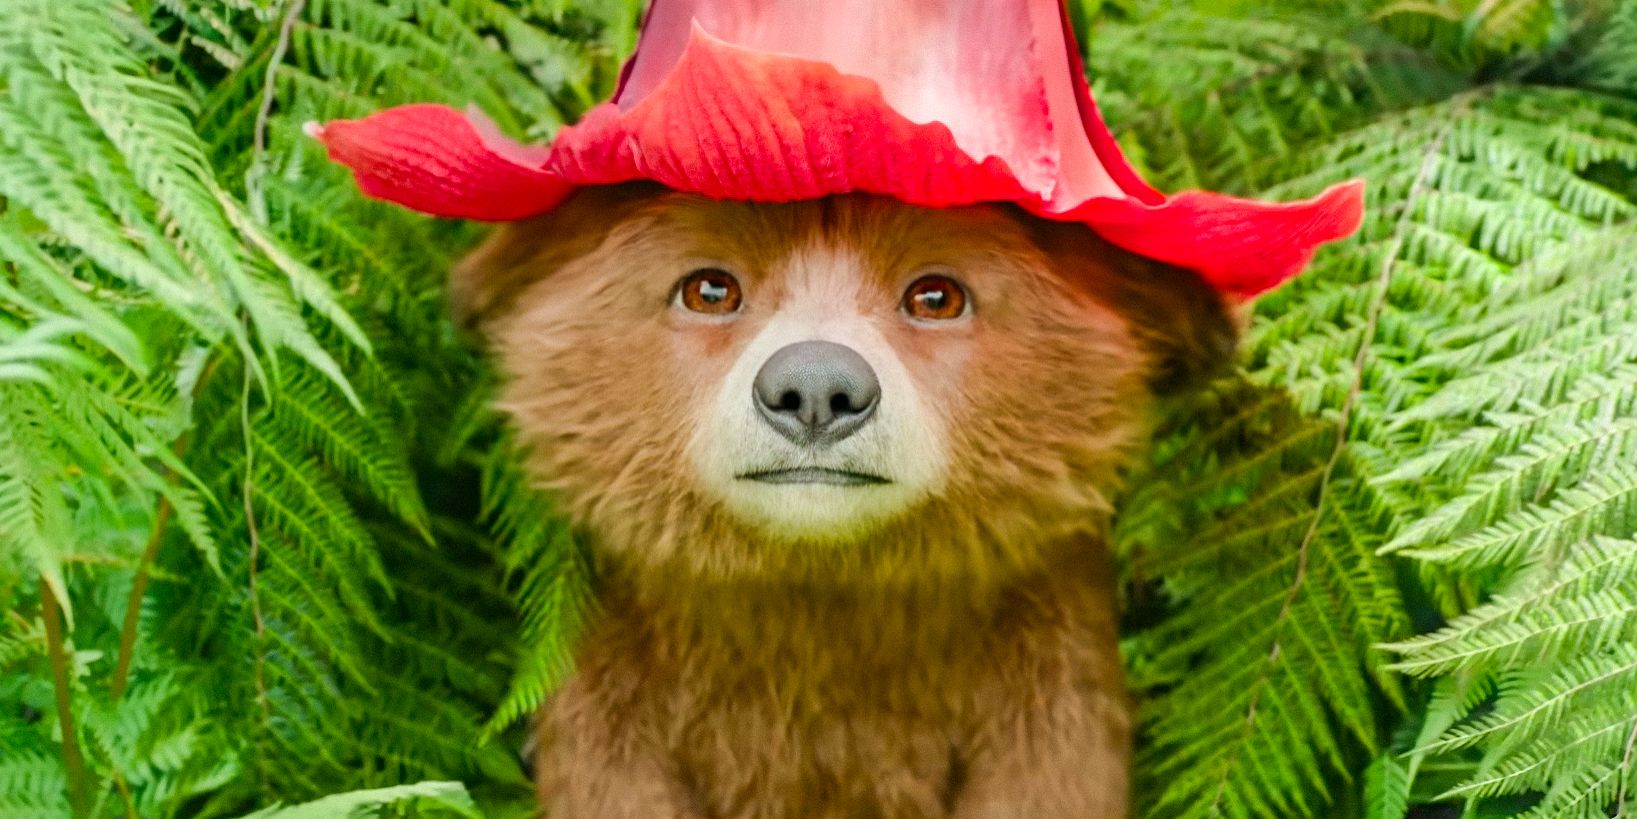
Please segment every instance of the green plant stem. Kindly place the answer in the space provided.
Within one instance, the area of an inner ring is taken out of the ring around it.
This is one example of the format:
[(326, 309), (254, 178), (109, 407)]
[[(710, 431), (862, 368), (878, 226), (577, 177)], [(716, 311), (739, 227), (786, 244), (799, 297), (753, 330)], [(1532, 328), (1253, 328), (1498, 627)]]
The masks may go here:
[(57, 711), (71, 807), (74, 816), (83, 819), (89, 816), (87, 782), (84, 761), (77, 740), (70, 699), (70, 680), (60, 604), (48, 583), (42, 578), (41, 584), (42, 616), (45, 626), (49, 663), (52, 670)]

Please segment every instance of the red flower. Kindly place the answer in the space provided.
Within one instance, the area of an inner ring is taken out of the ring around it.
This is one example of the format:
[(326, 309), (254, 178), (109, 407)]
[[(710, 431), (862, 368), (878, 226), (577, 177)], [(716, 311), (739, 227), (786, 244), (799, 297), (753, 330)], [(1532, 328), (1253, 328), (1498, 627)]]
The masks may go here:
[(1318, 244), (1350, 235), (1361, 222), (1363, 183), (1354, 180), (1301, 203), (1266, 203), (1193, 190), (1168, 198), (1146, 184), (1126, 162), (1091, 98), (1061, 0), (826, 0), (653, 0), (635, 55), (627, 64), (616, 96), (560, 132), (550, 148), (518, 145), (481, 118), (438, 105), (409, 105), (310, 129), (337, 161), (352, 168), (364, 193), (431, 214), (502, 222), (550, 210), (577, 187), (644, 179), (705, 196), (773, 202), (862, 190), (932, 207), (1005, 201), (1048, 219), (1084, 222), (1111, 242), (1142, 255), (1196, 270), (1225, 293), (1252, 296), (1299, 273)]

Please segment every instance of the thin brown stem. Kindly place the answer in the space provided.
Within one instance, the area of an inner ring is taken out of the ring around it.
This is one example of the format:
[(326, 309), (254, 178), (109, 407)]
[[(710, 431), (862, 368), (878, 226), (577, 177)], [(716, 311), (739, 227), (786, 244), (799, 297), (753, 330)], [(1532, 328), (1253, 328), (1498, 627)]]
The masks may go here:
[(248, 582), (256, 645), (254, 656), (254, 673), (258, 704), (266, 721), (271, 720), (270, 707), (265, 681), (263, 654), (265, 642), (265, 624), (260, 605), (258, 577), (258, 565), (261, 542), (253, 503), (254, 485), (254, 437), (251, 425), (250, 409), (251, 373), (246, 366), (240, 404), (240, 414), (245, 452), (245, 462), (242, 486), (242, 501), (249, 541), (248, 566)]
[[(142, 604), (150, 578), (152, 565), (156, 561), (163, 537), (174, 510), (168, 497), (161, 495), (157, 509), (154, 527), (138, 563), (132, 589), (128, 597), (121, 633), (115, 672), (111, 686), (112, 698), (117, 701), (121, 698), (126, 688), (133, 657)], [(214, 355), (206, 362), (192, 388), (193, 398), (196, 402), (205, 385), (223, 359), (222, 355)], [(182, 436), (174, 443), (172, 451), (179, 460), (185, 454), (190, 433)], [(178, 476), (173, 472), (165, 476), (165, 480), (174, 483)]]
[(139, 561), (131, 592), (128, 597), (125, 615), (122, 627), (116, 665), (110, 691), (114, 700), (119, 700), (125, 691), (132, 660), (143, 598), (150, 579), (150, 569), (156, 558), (168, 522), (172, 514), (172, 506), (168, 498), (161, 496), (154, 525), (148, 541)]
[[(253, 217), (264, 224), (269, 219), (261, 181), (266, 174), (267, 125), (276, 96), (277, 71), (289, 47), (294, 27), (306, 4), (306, 0), (288, 0), (281, 22), (278, 38), (270, 55), (253, 130), (253, 157), (247, 187)], [(261, 542), (255, 516), (253, 497), (253, 441), (249, 410), (250, 376), (247, 366), (241, 404), (241, 421), (243, 428), (245, 451), (245, 468), (242, 487), (243, 503), (250, 546), (248, 557), (248, 584), (257, 645), (254, 668), (258, 702), (265, 721), (270, 719), (270, 704), (267, 695), (262, 654), (265, 637), (265, 624), (260, 606), (258, 576), (258, 565)]]
[(252, 213), (258, 221), (265, 223), (268, 217), (262, 182), (266, 172), (267, 127), (272, 108), (275, 101), (277, 72), (289, 47), (294, 27), (306, 4), (306, 0), (289, 0), (282, 19), (277, 39), (270, 55), (253, 129), (252, 161), (247, 180), (248, 197)]
[(1617, 769), (1619, 778), (1615, 803), (1617, 811), (1613, 819), (1624, 819), (1628, 814), (1628, 788), (1630, 783), (1634, 754), (1637, 754), (1637, 722), (1634, 722), (1633, 727), (1626, 740), (1621, 761)]
[(135, 806), (133, 796), (129, 786), (122, 774), (116, 773), (113, 778), (121, 798), (126, 812), (127, 819), (140, 819), (140, 815)]
[(49, 582), (42, 576), (41, 585), (42, 616), (45, 628), (49, 663), (52, 671), (57, 711), (71, 808), (74, 816), (83, 819), (89, 815), (89, 790), (84, 760), (78, 742), (72, 713), (69, 660), (66, 649), (61, 606)]

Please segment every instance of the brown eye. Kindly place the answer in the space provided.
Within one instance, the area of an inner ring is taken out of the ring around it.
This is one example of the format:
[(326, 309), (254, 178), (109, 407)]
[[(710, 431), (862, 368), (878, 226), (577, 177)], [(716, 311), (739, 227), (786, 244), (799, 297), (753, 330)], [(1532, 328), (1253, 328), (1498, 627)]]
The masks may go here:
[(916, 280), (907, 289), (902, 300), (902, 310), (912, 318), (929, 320), (945, 320), (957, 318), (966, 313), (968, 300), (967, 295), (962, 286), (949, 277), (938, 275), (929, 275)]
[(728, 314), (738, 310), (742, 301), (742, 292), (736, 279), (726, 271), (716, 268), (703, 268), (690, 273), (679, 282), (677, 298), (682, 306), (693, 312), (708, 314)]

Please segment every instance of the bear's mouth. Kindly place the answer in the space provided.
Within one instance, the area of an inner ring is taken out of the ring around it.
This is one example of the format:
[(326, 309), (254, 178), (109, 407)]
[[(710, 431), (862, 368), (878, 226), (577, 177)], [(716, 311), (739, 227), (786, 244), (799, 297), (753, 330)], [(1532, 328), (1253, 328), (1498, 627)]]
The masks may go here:
[(792, 468), (764, 470), (741, 474), (737, 478), (772, 484), (821, 484), (841, 486), (852, 486), (875, 485), (890, 483), (887, 479), (876, 475), (847, 470), (816, 467)]

